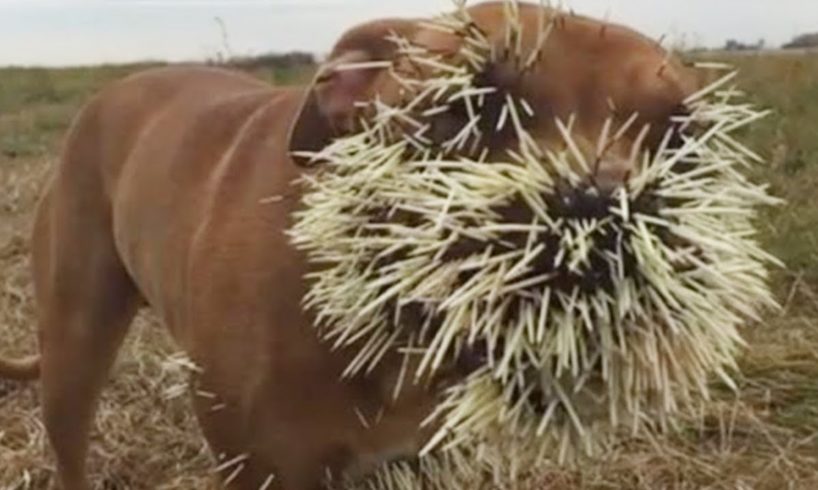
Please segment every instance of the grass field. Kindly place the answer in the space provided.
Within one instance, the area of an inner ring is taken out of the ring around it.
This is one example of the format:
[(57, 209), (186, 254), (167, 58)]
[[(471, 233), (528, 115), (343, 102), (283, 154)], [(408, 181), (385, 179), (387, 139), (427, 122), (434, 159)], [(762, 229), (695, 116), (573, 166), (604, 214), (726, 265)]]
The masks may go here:
[[(800, 57), (745, 57), (735, 60), (742, 72), (742, 84), (757, 105), (772, 108), (775, 113), (745, 135), (750, 144), (769, 160), (756, 170), (756, 178), (770, 182), (773, 194), (785, 199), (787, 204), (767, 212), (760, 224), (765, 245), (788, 265), (774, 274), (774, 286), (783, 309), (769, 314), (763, 323), (746, 328), (748, 346), (741, 362), (740, 394), (717, 388), (718, 398), (702, 406), (701, 416), (658, 438), (626, 440), (611, 454), (574, 470), (543, 465), (520, 489), (684, 489), (765, 490), (818, 488), (818, 192), (818, 54)], [(185, 369), (174, 357), (174, 346), (147, 313), (134, 328), (103, 397), (94, 432), (90, 467), (97, 489), (211, 489), (212, 465), (184, 395)], [(28, 235), (34, 204), (60, 149), (60, 138), (83, 101), (109, 81), (143, 67), (131, 66), (60, 70), (0, 69), (0, 352), (11, 356), (35, 351), (32, 297), (28, 269)], [(54, 472), (40, 419), (36, 387), (0, 382), (0, 490), (49, 488)], [(299, 76), (263, 72), (262, 78), (289, 81)]]

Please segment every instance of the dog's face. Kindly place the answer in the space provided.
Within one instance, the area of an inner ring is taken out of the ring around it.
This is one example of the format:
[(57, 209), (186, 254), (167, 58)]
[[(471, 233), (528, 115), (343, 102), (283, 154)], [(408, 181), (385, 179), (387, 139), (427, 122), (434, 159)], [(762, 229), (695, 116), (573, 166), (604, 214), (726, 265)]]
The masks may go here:
[[(520, 4), (518, 18), (520, 39), (508, 41), (509, 22), (505, 2), (490, 2), (471, 7), (468, 13), (496, 53), (480, 75), (479, 85), (497, 89), (480, 109), (483, 142), (494, 154), (517, 147), (516, 135), (509, 123), (497, 132), (506, 93), (527, 101), (532, 110), (524, 124), (538, 145), (545, 149), (564, 144), (559, 125), (570, 126), (573, 137), (586, 159), (594, 164), (594, 182), (604, 188), (615, 187), (626, 176), (636, 151), (657, 147), (673, 124), (673, 116), (685, 113), (684, 99), (695, 90), (695, 74), (651, 40), (629, 29), (528, 4)], [(354, 131), (358, 120), (367, 116), (363, 104), (378, 99), (386, 105), (398, 105), (407, 100), (406, 88), (395, 78), (394, 73), (413, 71), (416, 76), (429, 68), (414, 66), (398, 52), (394, 37), (403, 37), (413, 44), (444, 55), (457, 53), (465, 41), (459, 36), (433, 28), (421, 21), (388, 19), (365, 24), (347, 32), (336, 45), (326, 64), (321, 69), (291, 133), (291, 150), (296, 151), (317, 151), (333, 138)], [(416, 114), (414, 118), (430, 128), (425, 136), (434, 141), (446, 141), (468, 122), (467, 108), (453, 104), (449, 111), (429, 117)], [(389, 69), (374, 63), (365, 68), (349, 69), (344, 67), (383, 61), (392, 62)], [(547, 30), (545, 42), (540, 37)]]
[[(409, 116), (414, 122), (409, 131), (422, 127), (427, 145), (474, 158), (477, 154), (492, 161), (520, 148), (520, 132), (502, 120), (511, 118), (504, 108), (509, 97), (526, 101), (528, 107), (519, 114), (533, 143), (545, 152), (566, 146), (565, 129), (570, 128), (572, 142), (593, 167), (587, 176), (590, 185), (609, 191), (625, 181), (638, 152), (658, 148), (674, 126), (674, 116), (685, 113), (684, 100), (695, 90), (694, 74), (650, 40), (628, 29), (523, 3), (514, 17), (519, 38), (510, 39), (508, 3), (492, 2), (468, 8), (468, 14), (493, 54), (477, 76), (475, 87), (489, 89), (478, 109), (453, 101), (445, 111), (430, 111), (422, 106)], [(417, 65), (400, 47), (399, 38), (445, 59), (463, 53), (464, 37), (418, 20), (388, 19), (357, 26), (343, 36), (313, 82), (289, 137), (292, 152), (318, 152), (336, 138), (357, 132), (372, 114), (373, 100), (383, 107), (406, 107), (415, 95), (400, 79), (403, 74), (417, 79), (433, 75), (434, 67)], [(408, 385), (401, 403), (391, 407), (393, 420), (406, 422), (391, 435), (412, 428), (401, 436), (416, 439), (407, 446), (418, 449), (429, 432), (417, 434), (412, 426), (433, 409), (439, 390), (460, 380), (482, 364), (487, 354), (484, 349), (461, 353), (461, 360), (436, 373), (434, 380), (421, 386)], [(479, 142), (453, 149), (445, 146), (473, 119), (475, 110), (479, 112)], [(398, 369), (382, 369), (384, 400), (392, 389)]]

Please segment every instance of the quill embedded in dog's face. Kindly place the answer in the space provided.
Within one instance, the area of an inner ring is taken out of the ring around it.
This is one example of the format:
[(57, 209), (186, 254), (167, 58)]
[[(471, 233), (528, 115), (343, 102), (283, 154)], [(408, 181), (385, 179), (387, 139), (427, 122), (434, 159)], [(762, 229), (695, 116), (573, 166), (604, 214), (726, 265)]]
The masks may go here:
[[(378, 20), (347, 31), (319, 71), (290, 134), (291, 149), (299, 162), (319, 165), (322, 152), (334, 139), (375, 132), (380, 145), (405, 144), (408, 151), (441, 159), (465, 158), (488, 163), (519, 160), (521, 154), (532, 154), (547, 167), (555, 160), (550, 155), (568, 150), (570, 170), (561, 183), (568, 202), (548, 203), (551, 210), (579, 221), (605, 218), (617, 188), (621, 187), (643, 153), (679, 144), (682, 129), (678, 118), (688, 113), (685, 101), (694, 90), (693, 72), (647, 37), (626, 28), (535, 5), (491, 1), (433, 20)], [(446, 387), (485, 365), (488, 358), (501, 357), (505, 340), (495, 339), (490, 346), (478, 342), (460, 346), (457, 357), (440, 362), (446, 369), (434, 368), (439, 386)], [(464, 235), (449, 245), (439, 259), (462, 262), (485, 251), (486, 240)], [(499, 223), (530, 224), (534, 216), (526, 204), (512, 201), (495, 209)], [(420, 304), (394, 305), (402, 323), (420, 331), (423, 323), (439, 321), (423, 313)], [(600, 266), (583, 277), (567, 272), (557, 281), (568, 296), (579, 282), (595, 287)], [(407, 213), (384, 209), (371, 210), (373, 221), (413, 224)], [(526, 248), (526, 239), (519, 234), (504, 241), (519, 249)], [(396, 258), (382, 256), (368, 264), (374, 270)], [(551, 251), (538, 261), (551, 264), (557, 252)], [(603, 198), (582, 196), (588, 188)]]
[[(302, 180), (307, 189), (290, 236), (320, 269), (305, 304), (319, 313), (321, 336), (357, 351), (346, 372), (369, 370), (390, 347), (420, 358), (414, 377), (443, 376), (448, 398), (435, 412), (445, 423), (423, 450), (443, 444), (451, 448), (477, 434), (484, 436), (497, 424), (512, 426), (515, 433), (557, 436), (563, 449), (572, 433), (586, 439), (588, 425), (663, 417), (679, 407), (675, 392), (699, 390), (704, 372), (724, 372), (739, 342), (735, 328), (760, 305), (771, 303), (763, 265), (768, 258), (751, 240), (753, 207), (773, 202), (737, 171), (752, 155), (729, 134), (763, 115), (729, 100), (735, 92), (718, 90), (730, 77), (696, 91), (696, 72), (643, 36), (628, 29), (535, 6), (511, 2), (482, 4), (432, 21), (382, 21), (356, 28), (344, 37), (317, 79), (291, 134), (296, 157), (318, 169)], [(751, 277), (734, 272), (753, 269)]]

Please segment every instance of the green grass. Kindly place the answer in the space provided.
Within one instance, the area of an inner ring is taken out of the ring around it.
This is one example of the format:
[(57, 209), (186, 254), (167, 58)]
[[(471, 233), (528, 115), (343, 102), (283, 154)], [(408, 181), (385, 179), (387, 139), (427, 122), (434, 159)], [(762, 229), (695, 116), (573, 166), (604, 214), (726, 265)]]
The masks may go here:
[(760, 178), (770, 182), (773, 194), (786, 200), (786, 204), (768, 213), (763, 228), (763, 238), (770, 250), (787, 264), (791, 272), (805, 275), (812, 285), (818, 285), (818, 210), (814, 191), (818, 182), (818, 56), (781, 58), (748, 57), (735, 60), (742, 73), (742, 86), (759, 106), (771, 109), (771, 115), (749, 131), (746, 137), (753, 147), (768, 159), (769, 163), (758, 172)]
[[(773, 284), (784, 307), (784, 312), (770, 315), (766, 323), (755, 327), (748, 336), (752, 344), (742, 364), (744, 397), (755, 404), (772, 424), (805, 436), (818, 434), (818, 163), (818, 55), (773, 57), (751, 56), (730, 60), (740, 69), (741, 85), (756, 105), (772, 110), (770, 116), (747, 131), (745, 138), (767, 161), (756, 170), (756, 179), (770, 184), (772, 194), (785, 200), (782, 205), (766, 211), (760, 223), (761, 239), (768, 250), (784, 262), (787, 267), (773, 271)], [(809, 446), (818, 455), (818, 437)]]
[(0, 154), (8, 159), (47, 156), (56, 150), (61, 136), (68, 127), (74, 115), (85, 100), (94, 92), (113, 80), (145, 67), (145, 65), (129, 65), (53, 70), (38, 68), (9, 68), (0, 70)]
[[(56, 152), (61, 136), (70, 124), (71, 120), (85, 100), (108, 83), (134, 72), (156, 65), (144, 64), (74, 68), (54, 70), (39, 68), (12, 68), (0, 69), (0, 154), (9, 159), (45, 156)], [(289, 85), (309, 79), (313, 69), (307, 66), (283, 71), (276, 71), (263, 67), (254, 69), (250, 74), (266, 81), (280, 85)]]

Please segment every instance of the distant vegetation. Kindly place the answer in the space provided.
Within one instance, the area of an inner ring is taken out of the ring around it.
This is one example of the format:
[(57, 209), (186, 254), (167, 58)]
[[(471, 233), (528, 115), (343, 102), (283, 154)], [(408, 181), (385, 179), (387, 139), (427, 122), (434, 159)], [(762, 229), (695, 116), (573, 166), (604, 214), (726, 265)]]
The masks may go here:
[[(740, 52), (741, 51), (761, 51), (769, 47), (764, 39), (760, 39), (755, 42), (747, 42), (734, 39), (728, 39), (720, 51)], [(795, 37), (790, 41), (780, 46), (781, 49), (803, 49), (818, 48), (818, 32), (802, 34)]]
[(786, 49), (799, 48), (807, 48), (818, 47), (818, 32), (812, 33), (804, 34), (797, 36), (791, 41), (781, 46)]
[(248, 70), (255, 70), (265, 68), (280, 70), (289, 70), (312, 66), (316, 64), (315, 56), (313, 54), (304, 52), (291, 52), (282, 54), (274, 53), (270, 53), (254, 56), (235, 57), (224, 64), (238, 68)]
[(766, 47), (766, 42), (763, 38), (754, 43), (746, 43), (732, 39), (730, 39), (725, 43), (724, 50), (727, 51), (757, 51), (762, 50)]
[(220, 58), (208, 61), (208, 64), (236, 69), (247, 72), (270, 82), (282, 85), (292, 84), (302, 82), (311, 76), (317, 63), (314, 54), (296, 51), (287, 53), (268, 53), (252, 56), (235, 56), (228, 58)]

